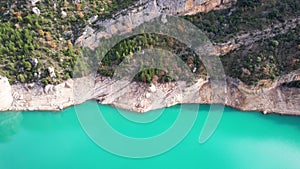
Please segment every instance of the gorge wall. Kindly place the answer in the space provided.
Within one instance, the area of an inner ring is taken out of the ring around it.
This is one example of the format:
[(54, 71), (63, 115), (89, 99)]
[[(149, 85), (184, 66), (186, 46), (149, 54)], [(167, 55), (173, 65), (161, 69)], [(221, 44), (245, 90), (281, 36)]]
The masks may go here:
[(207, 12), (211, 10), (216, 9), (227, 7), (236, 2), (236, 0), (174, 0), (140, 0), (140, 2), (135, 5), (136, 7), (132, 9), (127, 9), (116, 14), (115, 13), (114, 19), (109, 19), (102, 21), (98, 21), (95, 25), (102, 28), (100, 31), (96, 31), (89, 26), (87, 26), (81, 36), (76, 40), (75, 44), (81, 46), (90, 47), (88, 48), (94, 49), (99, 45), (99, 39), (104, 38), (109, 38), (115, 35), (120, 35), (124, 34), (129, 33), (135, 28), (144, 23), (163, 14), (168, 15), (189, 15), (194, 14), (200, 12)]
[[(15, 111), (28, 110), (52, 110), (57, 111), (72, 105), (79, 104), (87, 100), (94, 99), (103, 104), (110, 104), (123, 109), (139, 112), (145, 112), (151, 110), (170, 106), (182, 103), (213, 104), (212, 91), (209, 80), (203, 79), (199, 79), (192, 86), (188, 86), (183, 82), (179, 81), (170, 83), (160, 84), (151, 89), (148, 84), (134, 82), (127, 85), (125, 89), (114, 88), (115, 81), (107, 77), (98, 76), (94, 77), (88, 76), (76, 79), (71, 79), (58, 85), (49, 85), (42, 87), (36, 84), (17, 84), (10, 86), (7, 79), (3, 77), (0, 78), (0, 111), (11, 110)], [(179, 15), (187, 15), (199, 12), (208, 12), (209, 10), (227, 7), (232, 3), (237, 2), (233, 0), (150, 0), (141, 0), (136, 8), (126, 10), (116, 14), (115, 18), (97, 22), (96, 25), (105, 29), (95, 30), (89, 26), (86, 27), (81, 36), (77, 39), (76, 44), (94, 49), (98, 46), (101, 38), (109, 38), (115, 35), (130, 33), (136, 27), (162, 14)], [(296, 115), (300, 115), (300, 92), (299, 88), (288, 88), (281, 86), (285, 82), (300, 80), (300, 71), (295, 71), (287, 75), (283, 75), (276, 80), (270, 86), (257, 88), (245, 85), (237, 79), (226, 77), (226, 94), (222, 102), (218, 102), (241, 110), (254, 111), (260, 111), (266, 113), (274, 113)], [(216, 48), (220, 53), (225, 52), (220, 49)], [(145, 15), (145, 13), (151, 13), (151, 15)], [(249, 40), (248, 37), (243, 39)]]

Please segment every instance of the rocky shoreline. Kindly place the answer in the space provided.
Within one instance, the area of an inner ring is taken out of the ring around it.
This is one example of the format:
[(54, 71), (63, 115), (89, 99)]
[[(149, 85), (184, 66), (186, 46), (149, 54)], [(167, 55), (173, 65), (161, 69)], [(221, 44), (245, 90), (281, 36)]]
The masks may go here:
[[(117, 82), (111, 78), (100, 76), (94, 77), (88, 76), (83, 78), (71, 79), (58, 85), (49, 85), (42, 87), (35, 84), (20, 84), (10, 86), (5, 76), (0, 78), (1, 100), (0, 111), (32, 111), (36, 110), (45, 111), (58, 111), (73, 105), (79, 104), (89, 100), (97, 100), (102, 104), (108, 104), (123, 109), (138, 112), (145, 112), (156, 109), (172, 106), (178, 104), (214, 104), (210, 82), (204, 79), (199, 79), (191, 86), (187, 86), (186, 82), (173, 82), (162, 84), (157, 84), (156, 86), (137, 82), (127, 83), (121, 89), (114, 86)], [(284, 115), (300, 115), (300, 89), (283, 87), (282, 84), (289, 81), (300, 80), (300, 70), (281, 77), (267, 87), (251, 88), (238, 80), (227, 77), (227, 82), (225, 99), (217, 102), (243, 111), (259, 111), (265, 114), (270, 113), (276, 113)], [(213, 92), (218, 93), (218, 91)]]
[[(137, 112), (146, 112), (150, 110), (158, 109), (178, 104), (211, 104), (218, 103), (245, 111), (259, 111), (265, 114), (270, 113), (275, 113), (287, 115), (300, 115), (300, 89), (283, 87), (282, 83), (300, 80), (300, 71), (295, 71), (283, 76), (272, 82), (266, 80), (261, 87), (247, 86), (237, 79), (226, 77), (226, 86), (220, 87), (220, 91), (217, 89), (212, 90), (210, 81), (206, 79), (197, 79), (194, 84), (190, 86), (182, 81), (160, 84), (153, 86), (147, 84), (134, 82), (121, 84), (123, 88), (115, 86), (120, 83), (110, 78), (99, 76), (95, 77), (91, 76), (68, 80), (58, 85), (48, 85), (44, 87), (34, 83), (30, 84), (20, 84), (10, 85), (6, 77), (0, 77), (0, 111), (32, 111), (36, 110), (45, 111), (58, 111), (70, 106), (79, 104), (89, 100), (97, 100), (102, 104), (109, 104), (124, 109)], [(227, 0), (223, 1), (219, 0), (194, 1), (190, 0), (164, 1), (154, 0), (156, 1), (142, 0), (137, 9), (133, 9), (126, 11), (127, 16), (120, 16), (115, 19), (106, 20), (97, 22), (96, 25), (103, 27), (104, 29), (98, 32), (87, 26), (81, 37), (77, 39), (76, 44), (94, 49), (97, 47), (101, 38), (109, 38), (117, 34), (121, 34), (130, 33), (137, 26), (162, 14), (179, 15), (193, 14), (198, 12), (227, 7), (237, 0)], [(220, 45), (217, 51), (221, 54), (226, 52), (231, 46), (226, 43)], [(223, 99), (215, 100), (211, 93), (213, 93)], [(153, 14), (146, 17), (145, 12)], [(245, 38), (248, 42), (249, 37)]]

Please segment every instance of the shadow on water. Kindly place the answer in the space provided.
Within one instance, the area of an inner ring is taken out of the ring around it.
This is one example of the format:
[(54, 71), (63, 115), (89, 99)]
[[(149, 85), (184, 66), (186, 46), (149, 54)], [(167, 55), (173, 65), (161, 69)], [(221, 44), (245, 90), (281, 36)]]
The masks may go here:
[(17, 133), (23, 119), (23, 117), (22, 113), (18, 112), (8, 112), (6, 113), (0, 113), (0, 142), (5, 142), (9, 141), (11, 137)]
[(295, 127), (296, 129), (300, 130), (300, 116), (283, 115), (277, 114), (270, 114), (266, 115), (260, 115), (260, 119), (261, 118), (272, 121), (273, 122), (278, 125), (282, 125)]

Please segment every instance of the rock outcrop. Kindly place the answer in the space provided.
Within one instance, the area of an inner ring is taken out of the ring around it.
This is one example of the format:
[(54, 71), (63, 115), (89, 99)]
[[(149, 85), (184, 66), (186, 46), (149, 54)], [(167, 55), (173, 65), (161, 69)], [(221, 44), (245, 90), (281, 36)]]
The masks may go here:
[(187, 15), (190, 15), (195, 14), (201, 12), (208, 12), (212, 10), (217, 8), (218, 9), (225, 8), (231, 6), (231, 4), (236, 3), (237, 0), (186, 0), (185, 5), (185, 9), (183, 13)]
[[(260, 111), (266, 113), (270, 113), (274, 112), (279, 114), (300, 115), (300, 89), (283, 87), (282, 83), (298, 80), (300, 80), (300, 71), (296, 71), (286, 75), (282, 76), (266, 87), (255, 88), (250, 86), (245, 85), (237, 79), (226, 77), (226, 81), (227, 85), (219, 84), (223, 87), (212, 89), (210, 80), (198, 78), (193, 85), (188, 85), (182, 81), (160, 84), (156, 84), (152, 86), (142, 83), (123, 81), (119, 81), (106, 77), (99, 76), (95, 77), (89, 76), (76, 79), (70, 80), (58, 85), (50, 85), (43, 87), (33, 84), (17, 84), (10, 87), (7, 78), (0, 77), (0, 111), (11, 110), (19, 111), (20, 110), (60, 110), (69, 106), (82, 103), (87, 100), (94, 99), (103, 104), (110, 104), (123, 109), (139, 112), (145, 112), (150, 110), (168, 107), (177, 104), (193, 103), (198, 104), (208, 104), (219, 103), (242, 110), (253, 111)], [(122, 34), (130, 32), (137, 26), (162, 14), (179, 15), (191, 14), (199, 12), (206, 12), (212, 9), (225, 7), (236, 1), (234, 0), (148, 0), (141, 0), (137, 8), (125, 10), (126, 16), (120, 15), (125, 11), (121, 11), (112, 19), (95, 23), (105, 29), (98, 32), (87, 26), (82, 36), (76, 40), (76, 44), (88, 47), (92, 49), (97, 48), (100, 38), (108, 38), (118, 34)], [(223, 46), (224, 49), (220, 49), (219, 53), (237, 48), (235, 43), (227, 49)], [(249, 36), (241, 37), (241, 41), (247, 41)], [(215, 100), (213, 93), (222, 99)], [(162, 22), (167, 22), (166, 18), (162, 17)], [(151, 13), (151, 15), (144, 15), (144, 13)], [(267, 31), (264, 35), (271, 35)]]
[(191, 86), (187, 86), (185, 82), (179, 82), (160, 84), (156, 87), (156, 91), (150, 94), (148, 85), (134, 82), (124, 86), (124, 87), (119, 86), (117, 88), (113, 86), (112, 80), (105, 78), (97, 79), (97, 83), (95, 85), (95, 94), (99, 97), (93, 98), (98, 100), (103, 104), (110, 104), (123, 109), (139, 112), (144, 112), (155, 109), (167, 107), (177, 104), (188, 104), (192, 103), (199, 104), (207, 104), (220, 103), (235, 108), (246, 111), (259, 111), (265, 113), (275, 113), (293, 115), (300, 115), (300, 88), (289, 88), (281, 86), (285, 82), (299, 80), (300, 78), (300, 72), (297, 71), (281, 77), (270, 86), (266, 87), (255, 88), (245, 85), (237, 79), (227, 77), (226, 93), (222, 100), (217, 102), (212, 97), (212, 92), (219, 94), (219, 91), (212, 91), (210, 81), (202, 79), (198, 79), (198, 81)]
[[(199, 78), (193, 85), (188, 85), (182, 81), (159, 84), (155, 87), (156, 90), (150, 90), (151, 86), (147, 84), (135, 82), (118, 81), (107, 77), (99, 76), (95, 77), (89, 76), (71, 80), (55, 86), (51, 85), (44, 88), (37, 86), (30, 88), (25, 85), (13, 85), (11, 91), (7, 80), (4, 84), (2, 79), (2, 88), (9, 92), (1, 92), (1, 111), (10, 110), (16, 111), (27, 110), (40, 110), (57, 111), (70, 106), (82, 103), (87, 100), (97, 100), (102, 104), (109, 104), (124, 109), (137, 112), (146, 112), (150, 110), (158, 109), (178, 104), (208, 104), (219, 103), (245, 111), (259, 111), (265, 113), (277, 113), (285, 115), (300, 115), (300, 88), (288, 88), (283, 86), (282, 83), (300, 80), (300, 71), (296, 71), (279, 78), (273, 83), (266, 87), (252, 87), (245, 85), (240, 80), (226, 77), (226, 86), (216, 88), (212, 92), (211, 81)], [(213, 93), (221, 99), (217, 100), (213, 99)], [(226, 92), (218, 91), (225, 89)], [(225, 94), (220, 97), (219, 94)]]
[(285, 21), (284, 23), (280, 23), (272, 26), (272, 28), (270, 27), (262, 31), (257, 30), (257, 31), (249, 33), (240, 34), (235, 37), (228, 40), (227, 42), (223, 43), (215, 43), (214, 45), (217, 51), (220, 55), (224, 55), (232, 51), (241, 47), (242, 46), (249, 46), (254, 43), (262, 39), (268, 39), (274, 37), (278, 35), (287, 33), (290, 30), (297, 27), (298, 24), (299, 26), (300, 21), (300, 17), (298, 17)]
[(200, 12), (207, 12), (213, 9), (220, 8), (228, 7), (232, 4), (238, 0), (174, 0), (142, 0), (136, 4), (136, 8), (131, 9), (127, 9), (116, 14), (115, 13), (114, 19), (109, 19), (102, 21), (100, 21), (95, 24), (99, 27), (104, 28), (102, 31), (96, 32), (88, 26), (81, 36), (76, 40), (75, 44), (81, 46), (90, 47), (88, 48), (95, 49), (99, 44), (99, 39), (104, 38), (109, 38), (116, 35), (124, 34), (130, 32), (135, 28), (144, 23), (162, 14), (167, 15), (187, 15), (194, 14)]
[(0, 111), (4, 111), (9, 109), (10, 108), (13, 101), (11, 86), (10, 85), (7, 78), (2, 76), (0, 76)]
[(33, 110), (57, 111), (62, 109), (76, 104), (74, 100), (73, 87), (73, 83), (74, 83), (72, 79), (58, 85), (48, 85), (44, 87), (37, 85), (33, 85), (29, 88), (27, 84), (20, 84), (12, 85), (12, 89), (11, 91), (13, 96), (13, 100), (10, 106), (5, 110), (11, 110), (15, 111), (28, 110), (32, 111)]

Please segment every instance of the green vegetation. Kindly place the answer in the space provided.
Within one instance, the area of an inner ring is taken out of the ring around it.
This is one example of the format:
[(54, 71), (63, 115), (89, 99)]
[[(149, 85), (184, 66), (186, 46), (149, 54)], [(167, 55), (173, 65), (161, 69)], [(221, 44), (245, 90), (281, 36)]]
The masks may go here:
[[(98, 15), (97, 21), (113, 17), (116, 13), (132, 4), (136, 0), (128, 0), (124, 1), (118, 0), (96, 0), (82, 1), (78, 4), (74, 4), (72, 0), (45, 0), (41, 3), (37, 3), (36, 6), (40, 11), (35, 14), (32, 7), (26, 7), (29, 1), (23, 0), (14, 1), (6, 0), (2, 0), (0, 3), (0, 66), (0, 74), (8, 77), (11, 83), (20, 82), (42, 82), (43, 84), (54, 83), (58, 83), (71, 77), (74, 65), (80, 52), (79, 48), (73, 45), (74, 42), (88, 23), (88, 20), (93, 16)], [(56, 77), (50, 77), (47, 67), (54, 67)]]
[[(114, 72), (114, 67), (122, 62), (128, 56), (132, 56), (136, 52), (141, 51), (144, 49), (160, 48), (171, 52), (179, 56), (189, 67), (191, 72), (195, 69), (195, 75), (201, 76), (206, 76), (206, 71), (203, 64), (199, 59), (199, 58), (191, 49), (186, 47), (186, 46), (175, 39), (164, 35), (154, 34), (142, 34), (137, 36), (131, 37), (128, 39), (123, 40), (111, 49), (102, 60), (98, 72), (103, 75), (109, 76), (113, 76)], [(150, 69), (142, 70), (145, 68), (141, 68), (142, 71), (135, 76), (134, 80), (139, 81), (148, 82), (148, 83), (152, 81), (155, 74), (158, 78), (158, 82), (166, 82), (174, 80), (174, 77), (170, 77), (168, 73), (164, 71), (155, 69)], [(159, 56), (155, 56), (157, 57), (153, 59), (159, 59)], [(172, 64), (172, 61), (168, 62)]]
[(286, 34), (282, 34), (270, 39), (263, 39), (260, 41), (253, 44), (249, 47), (242, 47), (235, 51), (229, 53), (221, 58), (226, 74), (232, 77), (238, 78), (247, 84), (253, 85), (260, 80), (265, 79), (275, 79), (275, 77), (288, 73), (294, 70), (300, 69), (300, 41), (299, 37), (300, 31), (300, 24), (296, 28), (290, 31)]
[[(298, 1), (288, 0), (238, 0), (237, 4), (230, 8), (222, 10), (211, 11), (208, 13), (200, 13), (190, 16), (183, 16), (187, 19), (206, 32), (207, 36), (214, 42), (226, 42), (230, 39), (240, 34), (258, 31), (262, 31), (268, 28), (274, 29), (273, 26), (284, 21), (296, 18), (300, 16), (300, 5)], [(278, 76), (300, 68), (299, 58), (300, 60), (299, 46), (300, 42), (299, 35), (299, 23), (296, 28), (290, 31), (286, 34), (282, 34), (270, 39), (261, 38), (263, 39), (247, 47), (243, 46), (235, 51), (230, 52), (221, 58), (226, 74), (232, 77), (238, 78), (247, 84), (252, 85), (264, 79), (274, 79)]]
[[(279, 35), (270, 39), (263, 39), (247, 48), (243, 46), (239, 49), (221, 57), (224, 67), (226, 75), (240, 79), (247, 84), (253, 85), (261, 80), (268, 79), (274, 79), (278, 76), (300, 68), (299, 55), (299, 25), (295, 29), (290, 31), (286, 34)], [(240, 0), (234, 7), (227, 9), (216, 11), (212, 11), (208, 13), (201, 13), (191, 16), (185, 16), (184, 18), (190, 20), (197, 26), (206, 32), (212, 41), (219, 42), (225, 42), (230, 38), (244, 32), (252, 32), (265, 29), (271, 26), (299, 16), (300, 7), (299, 3), (291, 0), (279, 1), (275, 1), (267, 0), (263, 2), (256, 0)], [(140, 36), (125, 40), (121, 42), (108, 53), (98, 71), (101, 75), (112, 76), (114, 71), (114, 67), (117, 65), (128, 55), (142, 49), (152, 47), (164, 48), (173, 52), (179, 54), (177, 49), (183, 49), (183, 45), (178, 43), (175, 39), (169, 39), (160, 35), (140, 35)], [(146, 70), (139, 73), (134, 80), (149, 82), (155, 74), (161, 79), (159, 70), (150, 71)], [(205, 75), (206, 73), (201, 61), (197, 61), (197, 75)], [(186, 63), (189, 56), (196, 56), (191, 52), (186, 56), (182, 57)], [(167, 75), (164, 71), (162, 75)], [(172, 45), (168, 42), (173, 41)], [(192, 57), (193, 60), (198, 57)]]
[[(96, 29), (100, 29), (95, 22), (115, 17), (120, 11), (133, 5), (137, 0), (97, 0), (81, 1), (78, 5), (71, 0), (46, 0), (35, 5), (40, 10), (33, 12), (33, 7), (26, 7), (27, 1), (21, 0), (14, 2), (7, 0), (2, 0), (0, 4), (0, 74), (8, 77), (11, 83), (19, 82), (23, 83), (38, 82), (45, 84), (56, 84), (73, 76), (75, 63), (78, 69), (87, 70), (79, 58), (83, 50), (73, 45), (75, 41), (81, 34), (85, 26), (88, 25)], [(292, 0), (238, 0), (238, 3), (231, 8), (193, 15), (184, 17), (206, 32), (207, 36), (214, 42), (226, 42), (231, 38), (243, 33), (266, 29), (290, 19), (300, 16), (300, 2)], [(227, 75), (240, 79), (247, 84), (253, 85), (263, 79), (274, 79), (278, 76), (300, 68), (300, 54), (299, 25), (289, 32), (270, 39), (263, 39), (248, 47), (244, 46), (221, 57)], [(178, 55), (188, 66), (195, 75), (205, 77), (207, 73), (202, 63), (193, 51), (175, 39), (157, 34), (141, 34), (121, 41), (108, 52), (101, 62), (98, 73), (107, 76), (113, 76), (115, 67), (128, 57), (139, 51), (146, 49), (159, 48), (166, 50)], [(174, 80), (165, 70), (147, 69), (139, 72), (133, 80), (147, 82), (151, 82), (154, 78), (159, 82), (166, 82)], [(98, 16), (92, 24), (88, 21), (94, 16)], [(55, 71), (50, 74), (48, 70), (49, 67), (53, 67)], [(94, 65), (98, 63), (95, 59), (89, 58)], [(97, 53), (103, 51), (93, 51)]]
[(295, 0), (238, 0), (236, 5), (231, 8), (220, 10), (211, 11), (207, 13), (199, 13), (195, 15), (187, 16), (183, 17), (190, 21), (202, 30), (205, 31), (210, 39), (215, 42), (226, 42), (230, 38), (234, 37), (239, 33), (248, 32), (252, 32), (255, 30), (263, 30), (271, 26), (289, 19), (298, 17), (300, 14), (300, 5), (299, 1)]

